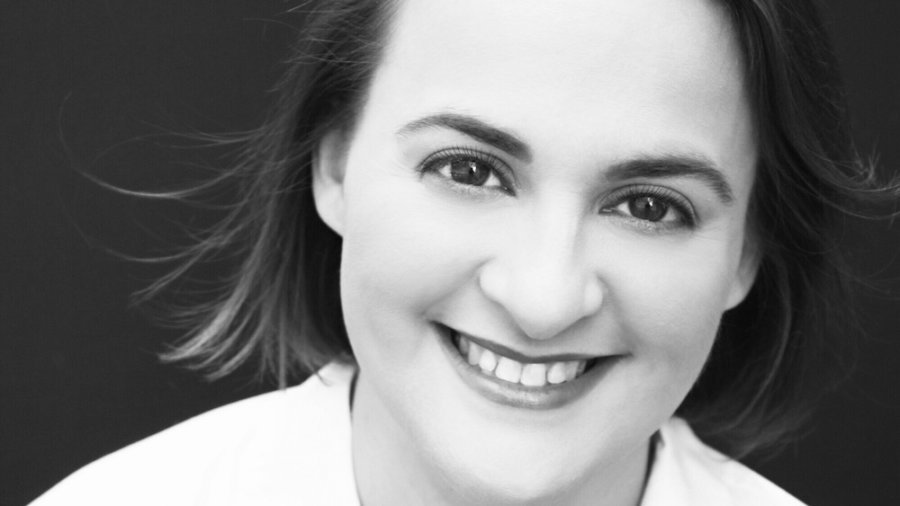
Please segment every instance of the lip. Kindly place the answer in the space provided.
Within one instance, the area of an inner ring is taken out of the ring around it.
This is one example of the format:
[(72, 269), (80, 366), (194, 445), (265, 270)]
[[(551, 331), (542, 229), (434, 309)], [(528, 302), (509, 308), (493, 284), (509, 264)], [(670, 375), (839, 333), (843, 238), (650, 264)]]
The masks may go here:
[(523, 363), (548, 363), (562, 361), (592, 360), (599, 357), (594, 355), (576, 354), (566, 354), (535, 356), (530, 356), (496, 343), (485, 340), (459, 330), (447, 328), (445, 332), (456, 332), (470, 341), (497, 354), (517, 361)]
[[(452, 341), (452, 335), (456, 330), (437, 324), (441, 346), (457, 373), (465, 384), (483, 397), (498, 404), (522, 409), (543, 410), (556, 409), (571, 403), (582, 397), (601, 380), (621, 356), (615, 355), (596, 357), (588, 357), (581, 355), (560, 355), (531, 358), (493, 343), (486, 347), (512, 359), (533, 362), (557, 361), (590, 359), (594, 361), (594, 365), (575, 380), (559, 384), (549, 384), (539, 387), (533, 387), (504, 381), (482, 372), (480, 368), (470, 365), (462, 356)], [(483, 341), (473, 339), (477, 344), (482, 345)]]

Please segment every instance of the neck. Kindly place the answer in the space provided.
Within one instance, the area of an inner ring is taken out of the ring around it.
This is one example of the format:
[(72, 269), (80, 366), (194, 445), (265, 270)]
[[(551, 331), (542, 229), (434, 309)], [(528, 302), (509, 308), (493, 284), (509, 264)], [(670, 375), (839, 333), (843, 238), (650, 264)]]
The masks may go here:
[(560, 505), (595, 504), (607, 506), (635, 506), (639, 504), (648, 473), (650, 458), (650, 444), (613, 463), (593, 469), (576, 482), (561, 484), (559, 488), (541, 496), (526, 499), (491, 488), (489, 483), (471, 477), (451, 475), (439, 467), (439, 460), (417, 445), (415, 437), (402, 427), (394, 415), (380, 402), (363, 377), (358, 377), (352, 408), (352, 447), (353, 465), (360, 502), (365, 506), (376, 506), (396, 504), (466, 505), (541, 504), (556, 504)]

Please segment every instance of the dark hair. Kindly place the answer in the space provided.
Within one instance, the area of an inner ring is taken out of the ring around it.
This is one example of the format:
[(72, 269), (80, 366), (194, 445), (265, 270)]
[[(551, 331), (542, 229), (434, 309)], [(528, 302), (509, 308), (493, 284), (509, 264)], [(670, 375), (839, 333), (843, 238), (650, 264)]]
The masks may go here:
[(837, 239), (842, 218), (859, 204), (892, 196), (897, 186), (879, 187), (875, 180), (875, 167), (861, 160), (852, 142), (844, 92), (833, 49), (813, 1), (722, 0), (737, 33), (745, 61), (746, 79), (759, 149), (757, 172), (750, 204), (751, 230), (758, 244), (761, 262), (754, 286), (744, 302), (724, 315), (716, 342), (704, 372), (678, 411), (701, 436), (733, 455), (740, 456), (764, 447), (773, 447), (800, 428), (814, 401), (829, 383), (814, 373), (827, 366), (839, 365), (841, 341), (849, 341), (854, 330), (849, 302), (849, 269), (843, 264)]
[[(729, 14), (742, 49), (748, 90), (760, 152), (750, 214), (762, 261), (757, 279), (745, 302), (724, 315), (712, 353), (701, 376), (677, 412), (704, 438), (735, 457), (778, 442), (797, 428), (810, 398), (810, 361), (825, 352), (834, 310), (846, 307), (839, 297), (846, 278), (835, 243), (840, 218), (859, 200), (893, 192), (874, 183), (872, 168), (860, 162), (850, 138), (844, 97), (832, 49), (812, 1), (719, 0)], [(310, 180), (314, 151), (325, 134), (336, 129), (352, 130), (380, 56), (394, 3), (380, 0), (322, 0), (305, 2), (292, 12), (301, 16), (300, 36), (277, 89), (278, 98), (267, 121), (244, 140), (248, 147), (240, 163), (207, 186), (238, 185), (240, 198), (226, 218), (192, 247), (178, 256), (180, 266), (148, 289), (150, 295), (173, 285), (197, 264), (224, 256), (235, 259), (235, 270), (214, 301), (190, 307), (179, 316), (196, 330), (164, 356), (170, 360), (184, 360), (216, 377), (224, 376), (253, 356), (261, 360), (259, 370), (276, 374), (281, 384), (336, 359), (352, 362), (353, 358), (342, 320), (338, 283), (341, 241), (319, 218), (314, 207)]]

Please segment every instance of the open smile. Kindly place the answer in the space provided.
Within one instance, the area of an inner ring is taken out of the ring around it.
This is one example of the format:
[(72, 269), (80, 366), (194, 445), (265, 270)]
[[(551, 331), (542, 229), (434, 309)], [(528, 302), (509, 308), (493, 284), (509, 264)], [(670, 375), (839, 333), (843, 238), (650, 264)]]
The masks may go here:
[(508, 348), (460, 332), (442, 325), (438, 325), (442, 338), (442, 347), (447, 353), (457, 372), (466, 384), (491, 401), (519, 408), (548, 409), (559, 407), (579, 397), (592, 388), (621, 356), (617, 355), (601, 356), (563, 355), (528, 357)]
[(593, 366), (598, 359), (592, 358), (563, 360), (564, 357), (543, 357), (530, 360), (510, 350), (504, 349), (498, 345), (484, 342), (472, 336), (453, 331), (453, 341), (460, 353), (470, 365), (478, 367), (484, 374), (491, 375), (503, 381), (534, 387), (560, 384), (577, 379), (588, 369), (588, 365)]

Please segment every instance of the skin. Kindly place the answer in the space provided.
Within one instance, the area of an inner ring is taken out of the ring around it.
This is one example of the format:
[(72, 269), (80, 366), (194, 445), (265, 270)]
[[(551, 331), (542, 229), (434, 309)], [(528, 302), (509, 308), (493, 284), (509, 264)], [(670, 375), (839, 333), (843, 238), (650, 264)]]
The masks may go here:
[[(317, 208), (324, 221), (343, 237), (341, 288), (345, 323), (360, 368), (353, 405), (353, 459), (359, 493), (365, 504), (637, 504), (645, 484), (650, 436), (672, 415), (697, 378), (710, 351), (723, 312), (741, 302), (754, 280), (757, 259), (746, 229), (748, 201), (753, 182), (756, 151), (736, 41), (723, 13), (707, 0), (430, 1), (408, 0), (400, 2), (385, 51), (354, 132), (329, 134), (319, 148), (313, 181)], [(494, 402), (462, 381), (448, 359), (435, 323), (450, 326), (531, 356), (572, 353), (617, 357), (605, 375), (581, 396), (553, 409), (535, 410)], [(702, 177), (667, 174), (622, 178), (611, 171), (621, 162), (676, 154), (708, 161), (732, 190), (728, 202)], [(448, 127), (431, 127), (402, 131), (413, 121), (443, 112), (473, 117), (515, 135), (529, 146), (530, 156), (523, 159)], [(422, 173), (423, 160), (454, 146), (492, 154), (497, 172), (481, 187), (449, 179), (446, 164)], [(673, 206), (658, 223), (633, 215), (625, 191), (660, 187), (692, 210), (696, 223), (688, 224)]]

